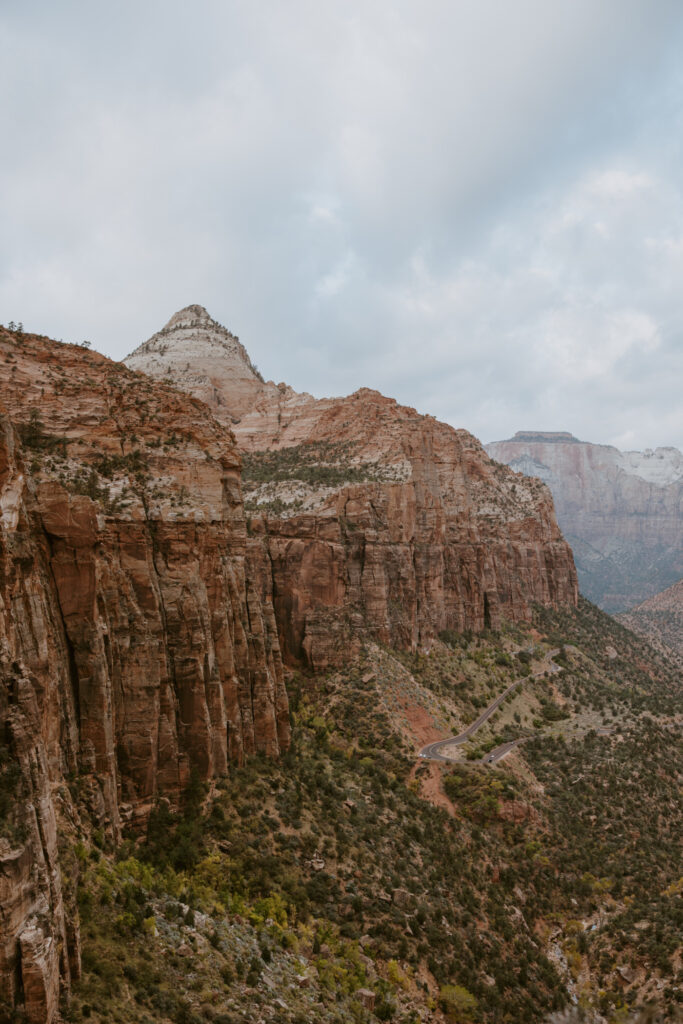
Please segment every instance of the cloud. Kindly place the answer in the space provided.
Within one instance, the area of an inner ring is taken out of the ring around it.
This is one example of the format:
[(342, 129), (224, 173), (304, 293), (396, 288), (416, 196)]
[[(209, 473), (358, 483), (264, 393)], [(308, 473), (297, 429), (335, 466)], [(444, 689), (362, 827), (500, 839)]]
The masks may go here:
[(651, 317), (639, 311), (625, 309), (609, 310), (580, 307), (552, 311), (541, 317), (538, 326), (538, 340), (534, 346), (535, 354), (545, 362), (548, 372), (557, 374), (570, 385), (579, 385), (618, 371), (619, 364), (634, 350), (643, 354), (652, 353), (660, 343), (657, 325)]
[(683, 253), (683, 202), (678, 179), (681, 97), (678, 62), (683, 36), (683, 10), (675, 0), (482, 1), (478, 4), (368, 0), (361, 8), (344, 2), (201, 0), (190, 9), (176, 0), (121, 0), (104, 18), (100, 5), (9, 2), (0, 13), (3, 160), (0, 164), (0, 316), (66, 339), (88, 339), (119, 359), (188, 302), (198, 301), (239, 334), (265, 374), (322, 395), (368, 384), (492, 439), (524, 426), (567, 427), (598, 441), (625, 435), (628, 415), (637, 416), (642, 444), (683, 443), (672, 374), (680, 373), (678, 291)]
[[(423, 394), (437, 414), (459, 425), (466, 425), (488, 441), (509, 435), (513, 428), (569, 429), (586, 438), (612, 443), (625, 436), (640, 436), (640, 445), (677, 444), (683, 437), (683, 413), (677, 395), (683, 374), (683, 320), (679, 298), (681, 248), (679, 230), (683, 198), (652, 173), (632, 175), (618, 166), (600, 168), (558, 192), (550, 192), (494, 228), (476, 260), (467, 260), (445, 272), (417, 260), (410, 287), (401, 286), (391, 302), (404, 318), (431, 323), (431, 338), (424, 380), (439, 380), (439, 388), (429, 383)], [(409, 371), (410, 345), (405, 346), (406, 365), (397, 370), (399, 378)]]

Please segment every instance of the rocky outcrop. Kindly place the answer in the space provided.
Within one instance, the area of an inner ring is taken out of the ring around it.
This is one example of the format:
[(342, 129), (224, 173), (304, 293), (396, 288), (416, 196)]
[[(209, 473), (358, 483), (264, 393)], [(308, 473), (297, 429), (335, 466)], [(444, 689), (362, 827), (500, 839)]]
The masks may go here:
[(639, 452), (621, 452), (614, 447), (583, 442), (566, 433), (519, 432), (512, 439), (486, 445), (491, 457), (526, 475), (542, 479), (552, 490), (559, 523), (573, 550), (582, 593), (610, 612), (622, 611), (665, 588), (683, 575), (683, 456), (676, 448), (661, 448)]
[(275, 617), (268, 587), (249, 577), (239, 462), (233, 438), (198, 401), (144, 379), (94, 353), (35, 337), (0, 332), (0, 376), (5, 407), (0, 416), (0, 746), (3, 786), (14, 786), (17, 800), (0, 804), (0, 998), (11, 1005), (22, 1000), (29, 1021), (54, 1021), (60, 980), (64, 992), (79, 961), (76, 914), (65, 914), (57, 845), (57, 821), (75, 815), (64, 780), (75, 777), (90, 822), (116, 840), (126, 823), (141, 823), (160, 794), (177, 801), (194, 768), (204, 780), (216, 777), (254, 750), (276, 756), (289, 742), (288, 711)]
[(263, 587), (270, 585), (284, 653), (319, 668), (339, 662), (368, 638), (407, 648), (428, 645), (441, 630), (481, 629), (529, 617), (532, 603), (560, 605), (577, 601), (576, 577), (571, 553), (558, 530), (548, 489), (536, 481), (524, 480), (491, 462), (475, 438), (364, 388), (350, 397), (318, 400), (282, 384), (264, 383), (235, 344), (226, 351), (221, 328), (198, 306), (174, 316), (165, 329), (131, 355), (126, 363), (192, 392), (198, 388), (192, 358), (194, 329), (202, 361), (211, 366), (214, 414), (231, 425), (244, 457), (243, 483), (250, 520), (252, 563)]
[[(255, 397), (263, 387), (262, 378), (238, 338), (227, 329), (213, 320), (202, 306), (191, 305), (176, 313), (164, 327), (125, 360), (130, 369), (141, 371), (153, 377), (175, 383), (182, 378), (186, 390), (202, 400), (226, 422), (239, 417), (253, 407)], [(230, 395), (230, 408), (225, 405), (226, 390)]]

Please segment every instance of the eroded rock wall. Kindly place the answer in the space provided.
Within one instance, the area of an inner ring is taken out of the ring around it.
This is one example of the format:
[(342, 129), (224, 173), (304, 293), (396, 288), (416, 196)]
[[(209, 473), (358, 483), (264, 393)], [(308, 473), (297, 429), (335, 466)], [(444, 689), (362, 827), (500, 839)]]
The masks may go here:
[(0, 412), (0, 731), (3, 782), (16, 788), (16, 800), (2, 806), (0, 837), (0, 998), (10, 1005), (21, 1001), (30, 1022), (55, 1021), (60, 985), (65, 994), (79, 962), (76, 914), (64, 912), (58, 845), (58, 823), (77, 829), (77, 813), (65, 782), (76, 779), (90, 823), (117, 840), (126, 822), (141, 825), (160, 794), (178, 800), (193, 767), (207, 780), (227, 772), (229, 763), (257, 750), (275, 757), (289, 743), (289, 717), (275, 617), (268, 590), (247, 575), (247, 541), (234, 440), (200, 404), (168, 388), (165, 392), (98, 355), (43, 339), (0, 332), (2, 395), (6, 408)]
[[(286, 655), (304, 659), (317, 668), (339, 663), (361, 642), (374, 639), (408, 649), (428, 645), (441, 630), (479, 630), (529, 618), (533, 603), (556, 606), (576, 604), (577, 580), (571, 552), (558, 529), (549, 492), (537, 481), (525, 481), (490, 461), (475, 438), (366, 390), (338, 402), (334, 424), (342, 417), (365, 458), (371, 458), (370, 446), (384, 446), (388, 458), (408, 467), (405, 481), (370, 481), (340, 488), (307, 514), (274, 515), (253, 513), (249, 526), (265, 548), (273, 583), (274, 604)], [(310, 427), (315, 438), (338, 438), (335, 426), (326, 434), (326, 416)]]
[(0, 1006), (11, 1007), (20, 1001), (31, 1024), (56, 1020), (61, 984), (68, 994), (72, 963), (77, 971), (80, 957), (76, 914), (69, 929), (64, 904), (58, 845), (57, 807), (69, 791), (59, 792), (59, 783), (77, 769), (78, 732), (68, 650), (55, 589), (51, 586), (45, 548), (26, 507), (27, 476), (16, 454), (14, 430), (4, 414), (0, 421), (0, 788)]
[(474, 437), (365, 388), (348, 397), (319, 399), (260, 378), (244, 350), (201, 306), (191, 306), (173, 316), (165, 328), (128, 357), (127, 364), (208, 400), (216, 416), (232, 428), (245, 461), (243, 483), (251, 532), (261, 545), (251, 544), (253, 574), (271, 589), (284, 653), (319, 668), (342, 661), (350, 651), (370, 637), (405, 648), (428, 645), (441, 629), (479, 629), (529, 618), (532, 604), (571, 605), (578, 599), (573, 557), (558, 528), (549, 491), (541, 482), (522, 478), (491, 461)]

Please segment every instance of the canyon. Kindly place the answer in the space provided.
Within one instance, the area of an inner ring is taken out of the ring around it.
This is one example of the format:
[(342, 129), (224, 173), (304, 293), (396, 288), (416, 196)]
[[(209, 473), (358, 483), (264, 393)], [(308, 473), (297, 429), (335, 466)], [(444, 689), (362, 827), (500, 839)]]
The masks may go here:
[(676, 582), (683, 574), (683, 454), (673, 447), (637, 452), (621, 452), (615, 447), (579, 441), (568, 432), (544, 432), (522, 431), (509, 440), (490, 443), (485, 448), (492, 458), (528, 476), (542, 479), (552, 492), (559, 524), (572, 547), (582, 593), (610, 613), (623, 612)]
[(81, 346), (66, 345), (18, 330), (0, 330), (0, 660), (0, 789), (0, 1003), (21, 1004), (29, 1024), (53, 1024), (81, 967), (77, 845), (85, 834), (115, 849), (124, 835), (140, 835), (156, 806), (176, 807), (195, 779), (210, 785), (254, 753), (276, 759), (289, 748), (291, 730), (284, 665), (319, 670), (341, 665), (371, 641), (414, 651), (427, 650), (442, 632), (481, 630), (530, 619), (534, 603), (551, 608), (576, 606), (577, 582), (571, 551), (560, 533), (547, 487), (492, 462), (476, 439), (365, 388), (346, 398), (319, 400), (261, 379), (238, 340), (195, 306), (182, 311), (123, 366)]
[[(602, 743), (620, 756), (620, 737), (590, 729), (606, 701), (632, 744), (645, 743), (631, 785), (649, 794), (655, 770), (672, 818), (658, 818), (657, 848), (663, 852), (654, 896), (674, 885), (673, 718), (676, 684), (670, 664), (578, 596), (575, 566), (544, 481), (523, 476), (490, 458), (475, 438), (366, 388), (346, 397), (320, 399), (263, 379), (240, 341), (199, 306), (189, 306), (120, 365), (87, 349), (0, 329), (0, 1008), (36, 1024), (70, 1020), (187, 1022), (267, 1019), (349, 1021), (368, 1011), (380, 1019), (442, 1020), (451, 999), (478, 1000), (482, 1019), (541, 1019), (565, 1000), (570, 978), (538, 926), (558, 914), (565, 954), (579, 957), (574, 918), (590, 920), (598, 890), (575, 887), (603, 807)], [(512, 754), (494, 770), (477, 750), (429, 781), (415, 760), (423, 742), (461, 731), (515, 681), (514, 691), (477, 739), (484, 751), (512, 742)], [(642, 902), (639, 843), (618, 835), (613, 848), (644, 920), (655, 912)], [(592, 755), (597, 757), (593, 806), (559, 812)], [(650, 994), (654, 967), (633, 950), (633, 988)], [(638, 796), (626, 824), (645, 830), (647, 801)], [(676, 942), (665, 908), (656, 905), (667, 951)], [(559, 852), (572, 859), (567, 877), (545, 872)], [(597, 986), (603, 931), (588, 949)], [(553, 651), (563, 671), (546, 679), (543, 658)], [(603, 900), (607, 920), (617, 912), (618, 888)], [(674, 970), (656, 950), (663, 979)]]

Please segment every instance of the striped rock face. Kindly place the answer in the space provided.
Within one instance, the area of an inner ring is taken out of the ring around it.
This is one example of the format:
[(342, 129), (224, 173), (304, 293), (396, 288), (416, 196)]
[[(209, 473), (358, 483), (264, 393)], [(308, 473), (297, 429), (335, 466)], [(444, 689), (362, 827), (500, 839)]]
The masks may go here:
[(74, 830), (79, 815), (64, 781), (75, 778), (91, 817), (104, 834), (117, 841), (124, 823), (141, 826), (159, 794), (176, 801), (194, 768), (206, 781), (225, 773), (229, 763), (257, 750), (275, 756), (289, 743), (288, 708), (272, 600), (263, 581), (250, 576), (238, 457), (233, 436), (195, 399), (90, 352), (37, 337), (0, 331), (0, 764), (3, 787), (13, 785), (6, 826), (0, 834), (0, 999), (12, 1006), (20, 977), (28, 1020), (42, 1024), (56, 1020), (60, 982), (65, 992), (79, 965), (78, 916), (62, 883), (57, 847), (57, 821)]
[(320, 667), (340, 663), (355, 646), (372, 637), (402, 647), (426, 646), (441, 629), (474, 629), (529, 618), (532, 602), (551, 605), (575, 604), (578, 586), (571, 552), (556, 524), (550, 493), (540, 481), (522, 478), (490, 460), (476, 438), (365, 388), (346, 398), (315, 399), (284, 384), (262, 381), (239, 342), (199, 307), (188, 307), (126, 360), (128, 365), (208, 400), (216, 416), (232, 428), (243, 459), (242, 482), (251, 538), (251, 559), (263, 589), (272, 590), (284, 655)]

